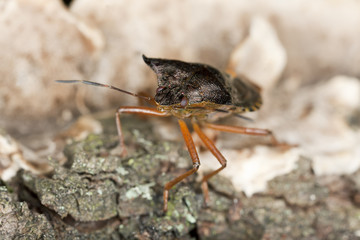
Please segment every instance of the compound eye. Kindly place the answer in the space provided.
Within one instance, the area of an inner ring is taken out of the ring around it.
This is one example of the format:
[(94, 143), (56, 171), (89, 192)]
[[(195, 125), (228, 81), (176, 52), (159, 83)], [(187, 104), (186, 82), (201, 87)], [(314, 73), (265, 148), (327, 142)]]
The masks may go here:
[(189, 101), (188, 100), (186, 96), (183, 96), (181, 102), (180, 101), (180, 106), (184, 108), (185, 107), (187, 106)]

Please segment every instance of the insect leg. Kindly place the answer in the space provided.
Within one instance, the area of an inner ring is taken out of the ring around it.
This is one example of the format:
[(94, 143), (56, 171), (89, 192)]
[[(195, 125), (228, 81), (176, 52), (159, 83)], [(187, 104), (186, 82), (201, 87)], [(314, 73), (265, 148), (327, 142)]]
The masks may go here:
[(273, 145), (281, 145), (270, 130), (265, 129), (253, 128), (244, 127), (238, 126), (234, 126), (220, 125), (208, 123), (204, 123), (204, 126), (215, 130), (227, 132), (242, 134), (260, 136), (269, 136)]
[(169, 182), (165, 184), (164, 189), (163, 196), (164, 204), (163, 209), (165, 213), (167, 211), (168, 199), (168, 194), (170, 189), (175, 185), (187, 177), (195, 173), (198, 169), (200, 165), (200, 163), (198, 155), (193, 140), (186, 124), (183, 120), (179, 119), (178, 121), (180, 126), (181, 131), (183, 135), (185, 142), (193, 162), (193, 168), (185, 173), (177, 177)]
[(131, 107), (126, 106), (118, 108), (118, 109), (116, 113), (116, 123), (119, 140), (119, 143), (122, 150), (121, 155), (122, 156), (126, 156), (127, 152), (126, 148), (124, 144), (124, 138), (122, 132), (121, 124), (120, 119), (120, 114), (124, 113), (135, 114), (153, 116), (158, 116), (162, 117), (169, 116), (169, 114), (165, 112), (162, 112), (156, 109), (148, 107)]
[(203, 192), (205, 204), (206, 206), (209, 201), (208, 186), (208, 185), (207, 181), (226, 167), (227, 162), (225, 158), (216, 147), (212, 141), (204, 134), (197, 123), (193, 123), (194, 132), (195, 131), (206, 146), (212, 153), (214, 155), (221, 165), (221, 167), (214, 171), (208, 174), (203, 177), (201, 185)]

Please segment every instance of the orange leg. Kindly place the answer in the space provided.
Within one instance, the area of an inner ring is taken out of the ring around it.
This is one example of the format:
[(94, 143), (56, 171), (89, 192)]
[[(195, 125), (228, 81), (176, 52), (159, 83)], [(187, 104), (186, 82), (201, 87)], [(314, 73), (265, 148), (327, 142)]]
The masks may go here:
[(121, 155), (123, 157), (127, 155), (127, 151), (124, 142), (124, 138), (122, 132), (120, 118), (120, 114), (125, 113), (136, 114), (152, 116), (156, 116), (165, 117), (170, 115), (166, 112), (162, 112), (156, 109), (148, 107), (130, 107), (124, 106), (126, 107), (121, 107), (117, 109), (116, 116), (116, 123), (118, 134), (120, 146), (122, 150)]
[(168, 199), (169, 190), (175, 185), (187, 177), (195, 173), (198, 169), (200, 165), (200, 163), (198, 155), (193, 140), (185, 122), (183, 120), (179, 119), (178, 121), (180, 126), (181, 131), (183, 135), (184, 139), (193, 163), (193, 168), (185, 173), (177, 177), (169, 182), (165, 184), (163, 195), (164, 204), (163, 209), (165, 213), (167, 211)]
[(220, 125), (208, 123), (204, 123), (204, 126), (215, 130), (227, 132), (242, 134), (250, 135), (263, 136), (269, 136), (273, 145), (281, 145), (270, 130), (265, 129), (251, 128), (244, 127), (238, 126), (234, 126)]
[(214, 155), (221, 165), (221, 167), (214, 171), (208, 174), (203, 177), (201, 185), (203, 192), (204, 197), (205, 205), (207, 205), (209, 201), (208, 187), (208, 183), (207, 182), (210, 178), (218, 173), (226, 167), (227, 162), (225, 158), (216, 147), (212, 141), (204, 134), (197, 123), (193, 123), (193, 127), (195, 131), (206, 146), (212, 153)]

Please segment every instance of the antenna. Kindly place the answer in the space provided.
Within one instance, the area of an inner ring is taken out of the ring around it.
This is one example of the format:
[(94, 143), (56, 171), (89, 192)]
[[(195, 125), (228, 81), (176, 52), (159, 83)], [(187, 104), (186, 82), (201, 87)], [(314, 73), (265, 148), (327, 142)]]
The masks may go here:
[(131, 95), (137, 97), (141, 98), (152, 103), (154, 102), (154, 99), (152, 97), (148, 97), (140, 95), (115, 87), (111, 85), (104, 84), (90, 81), (84, 80), (55, 80), (56, 82), (61, 83), (81, 83), (95, 86), (104, 87), (119, 91), (120, 92)]

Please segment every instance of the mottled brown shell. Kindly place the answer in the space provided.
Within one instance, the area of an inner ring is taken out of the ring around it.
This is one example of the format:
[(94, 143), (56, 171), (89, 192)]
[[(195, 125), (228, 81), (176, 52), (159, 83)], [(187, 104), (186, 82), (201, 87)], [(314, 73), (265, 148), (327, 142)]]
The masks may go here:
[(143, 57), (145, 63), (156, 73), (158, 81), (158, 86), (155, 97), (155, 101), (161, 106), (177, 106), (181, 108), (187, 108), (201, 104), (203, 106), (220, 106), (221, 109), (225, 109), (232, 112), (238, 112), (253, 111), (259, 108), (262, 102), (260, 94), (260, 89), (249, 81), (244, 79), (234, 78), (229, 75), (218, 70), (208, 65), (196, 63), (191, 63), (175, 60), (152, 58)]

